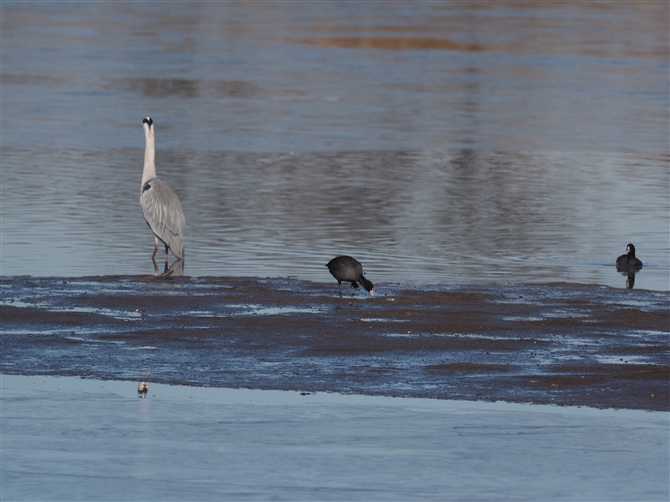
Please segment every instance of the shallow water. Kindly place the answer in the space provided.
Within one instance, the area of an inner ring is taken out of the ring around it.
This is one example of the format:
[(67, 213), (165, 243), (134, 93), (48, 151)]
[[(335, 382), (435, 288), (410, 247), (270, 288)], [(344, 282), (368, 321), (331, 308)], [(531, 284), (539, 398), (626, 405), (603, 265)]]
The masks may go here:
[(336, 254), (350, 254), (361, 260), (372, 282), (436, 283), (579, 282), (625, 287), (626, 278), (614, 270), (614, 261), (632, 241), (645, 267), (636, 277), (635, 288), (669, 290), (668, 51), (668, 4), (659, 1), (628, 4), (489, 4), (267, 3), (88, 3), (73, 9), (57, 3), (3, 3), (2, 148), (2, 275), (69, 276), (152, 273), (152, 238), (138, 203), (143, 154), (142, 117), (150, 115), (156, 120), (158, 174), (179, 194), (187, 217), (187, 275), (267, 276), (329, 281), (324, 264)]
[(667, 413), (494, 403), (482, 403), (289, 392), (199, 388), (150, 384), (145, 398), (138, 399), (138, 382), (100, 381), (69, 378), (2, 376), (3, 431), (2, 494), (6, 500), (90, 500), (92, 493), (99, 500), (432, 500), (668, 500), (668, 420)]

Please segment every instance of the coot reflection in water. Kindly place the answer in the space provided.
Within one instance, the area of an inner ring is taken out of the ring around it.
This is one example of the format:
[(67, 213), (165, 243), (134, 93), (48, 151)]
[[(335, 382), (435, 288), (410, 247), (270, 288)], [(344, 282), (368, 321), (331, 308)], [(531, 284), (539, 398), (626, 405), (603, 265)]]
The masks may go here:
[(616, 264), (617, 270), (627, 276), (626, 283), (626, 288), (631, 289), (634, 287), (635, 275), (643, 266), (642, 262), (635, 256), (635, 246), (631, 243), (629, 243), (626, 248), (626, 254), (622, 255), (617, 258)]

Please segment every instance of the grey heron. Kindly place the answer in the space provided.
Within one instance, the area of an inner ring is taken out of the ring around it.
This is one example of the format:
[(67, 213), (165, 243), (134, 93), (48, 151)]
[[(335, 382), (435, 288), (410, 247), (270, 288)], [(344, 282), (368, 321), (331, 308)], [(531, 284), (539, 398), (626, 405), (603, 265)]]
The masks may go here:
[(146, 142), (140, 201), (145, 219), (155, 236), (155, 247), (152, 257), (153, 262), (159, 248), (159, 241), (165, 245), (165, 271), (168, 267), (168, 249), (172, 251), (173, 255), (183, 261), (184, 254), (185, 216), (179, 198), (171, 188), (164, 182), (156, 177), (155, 156), (154, 124), (152, 118), (148, 117), (143, 119), (143, 126)]
[(356, 260), (349, 256), (338, 256), (330, 261), (326, 266), (338, 282), (340, 293), (340, 297), (342, 297), (342, 281), (351, 282), (351, 286), (357, 290), (359, 289), (357, 282), (360, 282), (373, 298), (374, 296), (374, 287), (373, 283), (366, 279), (363, 275), (363, 269), (361, 264)]

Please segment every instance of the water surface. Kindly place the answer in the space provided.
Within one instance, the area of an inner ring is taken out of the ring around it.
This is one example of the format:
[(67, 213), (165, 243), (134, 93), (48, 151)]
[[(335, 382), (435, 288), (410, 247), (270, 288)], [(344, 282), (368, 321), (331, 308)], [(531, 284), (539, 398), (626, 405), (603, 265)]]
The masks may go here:
[(142, 117), (151, 115), (156, 122), (158, 174), (180, 195), (187, 221), (185, 274), (291, 277), (316, 281), (330, 280), (324, 264), (337, 253), (357, 256), (374, 282), (438, 283), (579, 282), (625, 287), (626, 278), (615, 271), (614, 260), (633, 241), (645, 266), (636, 279), (636, 288), (669, 290), (668, 11), (667, 3), (564, 4), (316, 3), (94, 3), (78, 4), (3, 2), (2, 133), (2, 274), (7, 275), (64, 276), (152, 273), (152, 238), (138, 203), (143, 154)]
[(482, 403), (290, 392), (200, 388), (150, 384), (146, 399), (138, 399), (137, 382), (101, 381), (70, 378), (3, 376), (3, 447), (2, 466), (3, 496), (12, 500), (88, 500), (93, 492), (99, 500), (184, 500), (461, 500), (478, 499), (531, 500), (668, 500), (667, 414), (656, 412)]

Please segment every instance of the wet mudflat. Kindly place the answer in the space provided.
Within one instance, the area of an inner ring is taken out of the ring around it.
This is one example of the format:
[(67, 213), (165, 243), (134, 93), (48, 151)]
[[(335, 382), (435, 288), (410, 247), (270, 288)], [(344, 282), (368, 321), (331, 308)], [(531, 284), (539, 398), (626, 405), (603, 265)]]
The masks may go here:
[(666, 411), (670, 409), (669, 376), (669, 299), (665, 292), (616, 289), (603, 286), (563, 284), (491, 286), (419, 287), (378, 283), (375, 298), (353, 291), (339, 299), (336, 283), (317, 283), (286, 279), (211, 277), (165, 279), (150, 277), (112, 276), (83, 278), (7, 278), (2, 281), (2, 368), (4, 374), (73, 376), (195, 386), (347, 393), (388, 396), (551, 404)]

